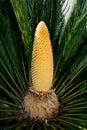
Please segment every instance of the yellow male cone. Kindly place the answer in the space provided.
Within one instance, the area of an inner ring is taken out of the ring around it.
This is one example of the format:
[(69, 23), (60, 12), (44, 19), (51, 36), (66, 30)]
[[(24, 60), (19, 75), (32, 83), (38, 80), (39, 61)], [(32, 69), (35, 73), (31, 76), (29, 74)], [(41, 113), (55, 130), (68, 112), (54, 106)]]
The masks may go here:
[(51, 43), (49, 33), (46, 25), (42, 20), (37, 26), (35, 34), (33, 49), (32, 54), (31, 72), (32, 82), (33, 86), (36, 91), (40, 91), (44, 92), (48, 91), (51, 87), (52, 86), (53, 72), (53, 57)]

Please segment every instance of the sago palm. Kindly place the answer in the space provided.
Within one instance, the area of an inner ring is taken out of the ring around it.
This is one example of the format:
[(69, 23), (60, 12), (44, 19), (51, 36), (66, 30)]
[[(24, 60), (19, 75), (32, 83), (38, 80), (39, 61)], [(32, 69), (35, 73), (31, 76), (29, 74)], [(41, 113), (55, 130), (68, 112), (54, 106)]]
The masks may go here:
[(71, 13), (67, 22), (64, 22), (64, 8), (62, 8), (65, 1), (63, 0), (1, 0), (0, 3), (0, 130), (76, 130), (86, 130), (87, 128), (87, 44), (86, 40), (87, 36), (87, 0), (77, 0), (74, 5)]

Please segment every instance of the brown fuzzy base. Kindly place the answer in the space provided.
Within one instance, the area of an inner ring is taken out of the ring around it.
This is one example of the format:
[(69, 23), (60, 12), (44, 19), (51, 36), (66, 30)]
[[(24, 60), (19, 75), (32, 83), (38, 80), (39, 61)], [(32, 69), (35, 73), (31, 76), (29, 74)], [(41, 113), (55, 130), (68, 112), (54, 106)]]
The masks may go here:
[(58, 113), (59, 107), (60, 105), (56, 94), (54, 90), (55, 89), (51, 89), (47, 92), (42, 93), (44, 92), (36, 92), (32, 87), (30, 88), (29, 89), (27, 94), (24, 98), (24, 104), (23, 102), (24, 110), (28, 115), (29, 115), (30, 119), (41, 120), (50, 120), (54, 118), (55, 118), (55, 117)]

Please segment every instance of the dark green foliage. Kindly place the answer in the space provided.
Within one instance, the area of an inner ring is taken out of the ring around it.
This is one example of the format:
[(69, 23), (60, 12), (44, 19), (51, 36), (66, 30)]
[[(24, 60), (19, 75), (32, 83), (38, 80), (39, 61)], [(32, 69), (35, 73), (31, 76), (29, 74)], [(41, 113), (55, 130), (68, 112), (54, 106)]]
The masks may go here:
[[(74, 7), (69, 19), (65, 25), (64, 22), (64, 17), (62, 13), (62, 7), (65, 0), (6, 0), (1, 0), (0, 3), (0, 130), (25, 130), (23, 129), (30, 130), (58, 130), (56, 129), (63, 130), (86, 130), (87, 128), (87, 40), (87, 0), (78, 0)], [(26, 93), (28, 88), (28, 84), (30, 84), (30, 77), (31, 57), (32, 47), (34, 36), (35, 29), (37, 25), (42, 19), (46, 23), (50, 33), (52, 43), (54, 58), (54, 73), (53, 86), (56, 90), (59, 100), (61, 104), (60, 112), (54, 120), (50, 122), (45, 122), (39, 123), (30, 121), (25, 118), (23, 114), (22, 107), (23, 98)]]

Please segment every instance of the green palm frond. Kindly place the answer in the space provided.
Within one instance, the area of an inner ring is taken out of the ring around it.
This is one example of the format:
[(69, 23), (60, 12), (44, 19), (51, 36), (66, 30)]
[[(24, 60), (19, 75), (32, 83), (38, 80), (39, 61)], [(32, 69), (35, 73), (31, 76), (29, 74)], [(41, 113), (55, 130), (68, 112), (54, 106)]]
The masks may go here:
[[(63, 130), (75, 130), (73, 129), (82, 130), (87, 130), (87, 46), (86, 42), (87, 34), (87, 0), (77, 0), (67, 22), (64, 22), (64, 17), (62, 8), (65, 1), (63, 0), (7, 0), (2, 0), (0, 3), (0, 130), (21, 130), (25, 129), (36, 130), (58, 130), (56, 129)], [(54, 70), (53, 87), (54, 87), (60, 103), (60, 110), (57, 116), (54, 120), (50, 121), (35, 122), (29, 119), (24, 111), (23, 104), (23, 99), (26, 94), (28, 90), (29, 85), (31, 85), (31, 75), (30, 70), (31, 66), (32, 44), (33, 46), (35, 28), (40, 21), (44, 21), (48, 28), (50, 34), (52, 45), (54, 60)]]

